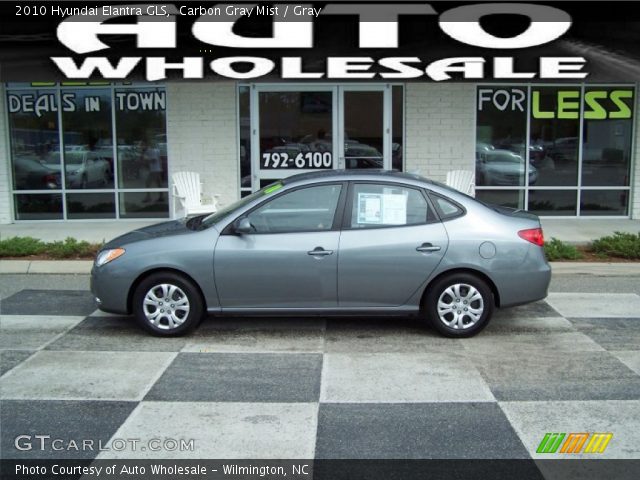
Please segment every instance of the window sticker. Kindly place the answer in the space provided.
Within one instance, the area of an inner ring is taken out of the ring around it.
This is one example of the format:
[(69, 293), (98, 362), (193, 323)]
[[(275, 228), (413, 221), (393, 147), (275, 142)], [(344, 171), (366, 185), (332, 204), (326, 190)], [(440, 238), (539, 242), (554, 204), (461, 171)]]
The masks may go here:
[(392, 194), (362, 193), (358, 193), (357, 216), (357, 224), (380, 225), (407, 225), (407, 196), (403, 194)]
[(407, 196), (403, 194), (383, 194), (383, 224), (392, 225), (403, 225), (407, 224)]
[(358, 193), (358, 224), (382, 224), (382, 194)]

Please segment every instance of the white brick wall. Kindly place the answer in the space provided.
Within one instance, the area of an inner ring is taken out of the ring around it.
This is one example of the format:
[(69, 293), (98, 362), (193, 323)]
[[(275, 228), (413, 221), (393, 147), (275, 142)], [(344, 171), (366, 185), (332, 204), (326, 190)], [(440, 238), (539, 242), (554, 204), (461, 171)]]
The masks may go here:
[(5, 100), (6, 96), (4, 86), (0, 85), (0, 224), (8, 224), (12, 221), (9, 165), (10, 167), (9, 157), (8, 130), (6, 109)]
[(178, 171), (195, 171), (200, 173), (205, 195), (220, 194), (220, 204), (227, 205), (239, 198), (239, 164), (237, 148), (238, 143), (237, 136), (236, 84), (232, 82), (198, 83), (177, 82), (167, 84), (167, 137), (170, 175)]
[(459, 169), (475, 170), (475, 85), (454, 83), (407, 83), (406, 88), (406, 108), (405, 119), (406, 141), (405, 154), (406, 160), (405, 171), (416, 172), (434, 180), (445, 181), (447, 171)]
[(640, 219), (640, 118), (637, 116), (640, 115), (640, 97), (638, 88), (640, 84), (636, 86), (636, 108), (634, 114), (636, 118), (635, 123), (636, 129), (634, 143), (635, 141), (635, 151), (632, 160), (632, 167), (636, 173), (632, 173), (631, 180), (631, 204), (630, 206), (631, 218), (636, 219)]

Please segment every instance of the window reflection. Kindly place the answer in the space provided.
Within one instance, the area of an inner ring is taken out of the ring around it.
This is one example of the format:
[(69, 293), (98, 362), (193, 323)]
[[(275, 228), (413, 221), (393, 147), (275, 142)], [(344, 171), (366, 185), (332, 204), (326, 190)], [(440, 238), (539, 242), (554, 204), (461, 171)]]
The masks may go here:
[(625, 88), (600, 88), (585, 88), (585, 110), (589, 110), (589, 114), (585, 114), (583, 138), (583, 153), (582, 184), (589, 186), (628, 186), (630, 182), (630, 164), (631, 152), (633, 97), (633, 89)]
[[(477, 107), (476, 154), (476, 186), (521, 186), (525, 185), (526, 131), (527, 122), (526, 101), (526, 89), (501, 87), (491, 88), (478, 88)], [(537, 181), (537, 172), (530, 168), (530, 181)]]
[[(62, 127), (64, 142), (65, 183), (67, 188), (72, 189), (101, 188), (113, 188), (113, 155), (112, 132), (111, 93), (109, 89), (63, 89), (61, 93), (62, 105)], [(60, 164), (59, 154), (55, 153), (46, 163)]]
[(333, 148), (332, 131), (332, 93), (324, 91), (305, 92), (263, 92), (259, 93), (260, 131), (260, 169), (323, 169), (332, 168), (333, 164), (332, 152)]
[(119, 173), (118, 185), (122, 188), (168, 188), (167, 162), (166, 118), (165, 117), (166, 99), (164, 90), (158, 89), (143, 88), (139, 89), (116, 90), (115, 96), (117, 150)]
[(531, 125), (530, 148), (530, 162), (538, 171), (537, 185), (554, 186), (576, 186), (578, 166), (579, 105), (580, 89), (564, 87), (560, 88), (536, 88), (532, 90)]
[[(15, 190), (45, 190), (60, 189), (61, 183), (59, 148), (58, 117), (58, 109), (57, 92), (53, 90), (14, 90), (7, 94), (11, 143), (11, 156), (13, 172), (13, 184)], [(57, 154), (56, 161), (48, 161)]]

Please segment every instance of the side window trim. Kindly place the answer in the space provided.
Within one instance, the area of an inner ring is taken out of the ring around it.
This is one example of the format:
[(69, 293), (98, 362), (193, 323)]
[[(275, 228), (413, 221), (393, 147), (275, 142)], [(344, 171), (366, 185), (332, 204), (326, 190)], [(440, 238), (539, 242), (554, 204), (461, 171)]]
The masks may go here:
[[(221, 235), (233, 235), (233, 224), (240, 218), (247, 217), (255, 211), (261, 208), (267, 204), (285, 195), (304, 189), (325, 186), (340, 186), (341, 189), (334, 213), (333, 223), (330, 229), (321, 230), (325, 232), (332, 231), (338, 231), (340, 223), (336, 223), (338, 216), (342, 217), (342, 212), (339, 210), (344, 207), (344, 203), (346, 196), (347, 182), (334, 181), (332, 182), (320, 183), (303, 185), (282, 191), (271, 197), (266, 197), (264, 200), (235, 218), (224, 228)], [(317, 233), (319, 230), (293, 230), (282, 232), (252, 232), (251, 235), (269, 235), (293, 233)]]
[[(342, 230), (360, 230), (365, 231), (375, 229), (402, 228), (431, 224), (439, 221), (438, 216), (433, 209), (432, 203), (423, 188), (416, 186), (386, 181), (375, 181), (357, 180), (349, 182), (348, 193), (344, 208), (344, 215), (342, 223)], [(427, 217), (423, 223), (408, 224), (402, 225), (389, 225), (371, 226), (363, 229), (353, 228), (351, 224), (352, 219), (355, 185), (377, 185), (388, 186), (417, 191), (423, 198), (427, 206)], [(435, 214), (430, 219), (430, 212)]]

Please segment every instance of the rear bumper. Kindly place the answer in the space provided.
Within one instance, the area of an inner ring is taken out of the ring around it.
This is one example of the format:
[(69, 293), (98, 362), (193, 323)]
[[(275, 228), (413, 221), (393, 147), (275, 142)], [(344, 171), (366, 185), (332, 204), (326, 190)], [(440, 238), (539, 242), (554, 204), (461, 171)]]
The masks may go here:
[(551, 278), (551, 267), (546, 261), (541, 252), (542, 260), (528, 258), (521, 267), (515, 270), (496, 273), (492, 275), (499, 293), (500, 299), (500, 307), (510, 307), (533, 302), (546, 298), (548, 294), (548, 290)]

